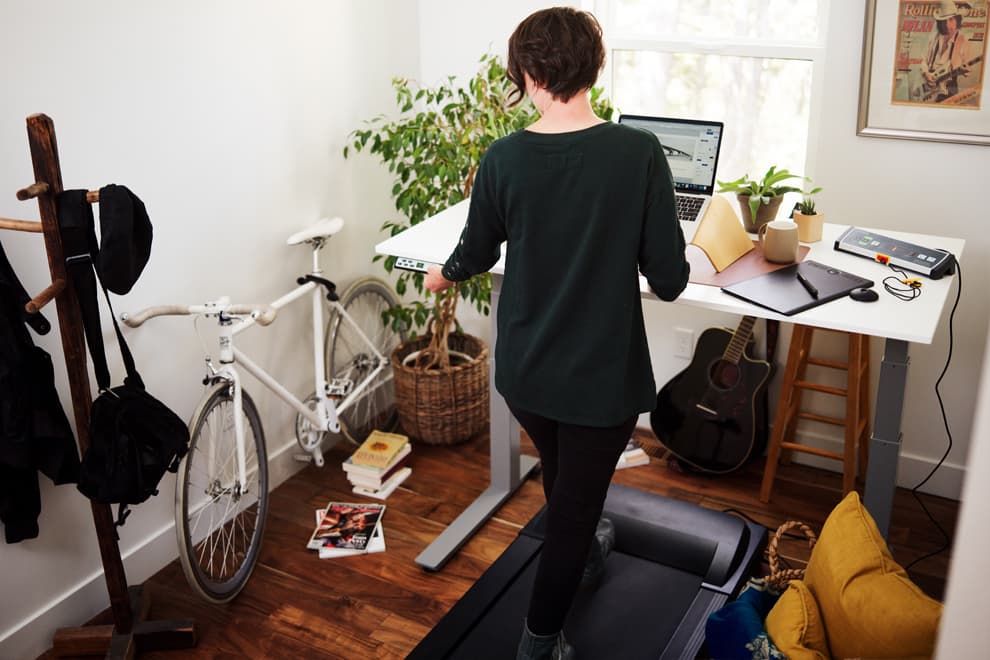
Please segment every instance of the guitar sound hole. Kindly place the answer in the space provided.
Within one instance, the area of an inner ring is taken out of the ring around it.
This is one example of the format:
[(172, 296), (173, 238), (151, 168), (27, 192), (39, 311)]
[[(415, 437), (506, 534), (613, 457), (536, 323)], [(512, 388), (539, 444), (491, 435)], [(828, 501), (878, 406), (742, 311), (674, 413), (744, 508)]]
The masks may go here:
[(738, 365), (720, 359), (713, 362), (709, 371), (709, 377), (713, 386), (719, 389), (726, 390), (732, 389), (739, 382), (740, 372)]

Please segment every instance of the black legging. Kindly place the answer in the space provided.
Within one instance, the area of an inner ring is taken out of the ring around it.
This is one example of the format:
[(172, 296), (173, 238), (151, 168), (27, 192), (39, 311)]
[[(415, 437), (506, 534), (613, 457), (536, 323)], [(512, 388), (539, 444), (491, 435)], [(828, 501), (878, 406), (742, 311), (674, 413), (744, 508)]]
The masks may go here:
[(636, 416), (615, 427), (591, 427), (562, 423), (509, 406), (511, 410), (534, 443), (541, 457), (544, 490), (547, 500), (546, 531), (527, 616), (528, 629), (536, 635), (549, 635), (560, 631), (579, 584), (595, 530), (602, 511), (609, 484), (619, 458), (636, 423)]

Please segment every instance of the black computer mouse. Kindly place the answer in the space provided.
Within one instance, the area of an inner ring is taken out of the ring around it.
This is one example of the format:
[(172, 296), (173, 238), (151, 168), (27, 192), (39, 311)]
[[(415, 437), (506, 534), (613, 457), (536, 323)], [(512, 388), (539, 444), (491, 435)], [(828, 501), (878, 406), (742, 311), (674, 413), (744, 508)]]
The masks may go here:
[(879, 299), (878, 293), (873, 288), (857, 288), (850, 292), (849, 297), (860, 302), (873, 302)]

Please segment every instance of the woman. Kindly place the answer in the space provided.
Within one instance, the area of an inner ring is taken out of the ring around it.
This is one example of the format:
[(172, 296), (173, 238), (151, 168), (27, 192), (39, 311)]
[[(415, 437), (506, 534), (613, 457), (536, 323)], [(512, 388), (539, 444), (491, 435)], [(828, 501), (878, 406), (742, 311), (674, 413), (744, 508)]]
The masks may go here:
[(659, 298), (673, 301), (686, 286), (689, 272), (683, 235), (676, 219), (671, 173), (656, 137), (646, 131), (603, 121), (592, 110), (589, 94), (605, 62), (600, 25), (591, 14), (562, 6), (533, 13), (518, 26), (509, 41), (507, 70), (519, 102), (525, 92), (541, 115), (531, 126), (492, 143), (479, 165), (467, 220), (458, 245), (443, 267), (430, 267), (424, 284), (435, 293), (493, 267), (500, 255), (501, 242), (507, 241), (506, 269), (499, 303), (495, 385), (539, 451), (548, 506), (546, 534), (517, 657), (523, 659), (572, 657), (561, 628), (580, 583), (592, 583), (602, 574), (604, 556), (615, 541), (610, 523), (599, 520), (613, 470), (640, 413), (653, 410), (656, 395), (641, 308), (638, 272), (642, 272)]

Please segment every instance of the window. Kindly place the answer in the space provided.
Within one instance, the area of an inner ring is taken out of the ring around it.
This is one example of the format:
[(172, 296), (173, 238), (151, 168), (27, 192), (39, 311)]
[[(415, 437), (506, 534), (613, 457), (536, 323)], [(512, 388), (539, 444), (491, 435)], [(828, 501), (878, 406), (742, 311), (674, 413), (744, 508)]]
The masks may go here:
[(747, 173), (758, 177), (772, 164), (808, 175), (814, 159), (808, 148), (815, 122), (812, 92), (821, 84), (827, 0), (589, 0), (584, 4), (602, 21), (609, 53), (603, 82), (616, 106), (624, 113), (724, 121), (726, 130), (716, 178), (721, 180), (734, 179)]

